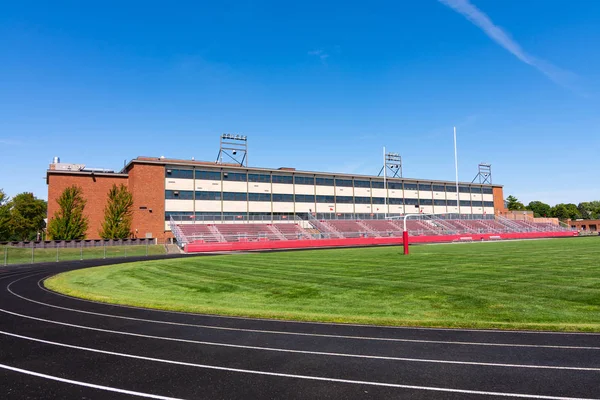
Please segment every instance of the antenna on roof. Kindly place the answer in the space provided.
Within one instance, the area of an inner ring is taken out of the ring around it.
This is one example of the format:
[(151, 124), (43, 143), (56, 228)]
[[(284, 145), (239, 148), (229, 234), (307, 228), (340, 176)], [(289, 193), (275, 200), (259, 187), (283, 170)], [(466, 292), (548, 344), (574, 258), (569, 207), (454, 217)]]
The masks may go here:
[(222, 164), (224, 155), (240, 166), (248, 167), (248, 153), (247, 136), (243, 135), (223, 133), (220, 138), (220, 149), (216, 160), (217, 164)]

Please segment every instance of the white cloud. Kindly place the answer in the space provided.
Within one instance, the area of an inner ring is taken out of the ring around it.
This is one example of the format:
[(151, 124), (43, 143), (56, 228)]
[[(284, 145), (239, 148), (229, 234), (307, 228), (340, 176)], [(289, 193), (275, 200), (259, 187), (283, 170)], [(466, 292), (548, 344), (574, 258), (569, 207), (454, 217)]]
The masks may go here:
[(523, 62), (537, 69), (551, 80), (560, 85), (572, 89), (573, 80), (576, 79), (576, 75), (568, 71), (563, 70), (543, 60), (537, 58), (529, 54), (501, 28), (493, 23), (491, 19), (468, 0), (437, 0), (462, 15), (479, 28), (489, 37), (516, 57)]
[(325, 63), (328, 57), (329, 59), (330, 55), (322, 50), (323, 49), (316, 49), (318, 50), (313, 50), (308, 52), (308, 55), (318, 57), (321, 61), (321, 62)]

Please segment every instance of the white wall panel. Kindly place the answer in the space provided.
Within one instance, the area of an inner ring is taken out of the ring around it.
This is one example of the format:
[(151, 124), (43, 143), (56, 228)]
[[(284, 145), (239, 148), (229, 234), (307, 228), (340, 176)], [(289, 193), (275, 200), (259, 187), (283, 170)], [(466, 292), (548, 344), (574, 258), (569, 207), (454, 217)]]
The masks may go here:
[(245, 213), (247, 210), (247, 202), (243, 201), (223, 201), (223, 212), (240, 212)]
[(196, 186), (196, 190), (209, 191), (217, 191), (215, 192), (221, 191), (221, 181), (205, 180), (196, 180), (195, 182)]
[(363, 204), (356, 204), (355, 207), (355, 213), (360, 214), (370, 214), (372, 211), (371, 205)]
[(361, 197), (371, 197), (371, 189), (365, 188), (354, 188), (354, 196)]
[(165, 181), (165, 188), (168, 190), (194, 190), (194, 183), (193, 179), (186, 179), (170, 178), (166, 178)]
[(196, 208), (195, 212), (220, 212), (221, 210), (221, 201), (207, 200), (196, 200), (195, 203)]
[[(295, 185), (294, 189), (296, 194), (314, 195), (315, 193), (315, 187), (311, 185)], [(283, 192), (278, 192), (281, 193)]]
[(296, 213), (315, 212), (315, 204), (313, 203), (307, 203), (301, 202), (303, 203), (295, 203), (295, 209)]
[(272, 186), (273, 193), (286, 194), (293, 194), (294, 185), (292, 184), (273, 183)]
[(471, 200), (471, 194), (469, 193), (459, 193), (459, 200)]
[(319, 195), (334, 195), (334, 187), (332, 186), (316, 186), (316, 194)]
[(418, 191), (419, 198), (422, 199), (433, 199), (433, 192), (429, 191)]
[(341, 213), (354, 213), (354, 208), (353, 204), (336, 204), (336, 212)]
[(184, 200), (169, 199), (165, 200), (165, 211), (193, 211), (194, 207), (194, 201), (192, 200)]
[(269, 183), (253, 182), (249, 182), (248, 185), (248, 191), (254, 193), (270, 193), (271, 191), (271, 184)]
[(249, 211), (252, 212), (271, 212), (271, 202), (252, 202), (252, 201), (248, 203)]
[(273, 202), (273, 212), (278, 213), (293, 213), (294, 211), (294, 203), (292, 202)]
[(234, 182), (224, 181), (223, 184), (223, 191), (226, 192), (247, 192), (247, 182)]

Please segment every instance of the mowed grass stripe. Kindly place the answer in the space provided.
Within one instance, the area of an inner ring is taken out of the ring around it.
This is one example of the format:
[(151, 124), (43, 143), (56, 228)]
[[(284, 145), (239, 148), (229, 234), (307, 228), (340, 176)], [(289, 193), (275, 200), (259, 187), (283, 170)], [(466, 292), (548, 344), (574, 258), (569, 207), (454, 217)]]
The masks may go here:
[(400, 325), (600, 331), (600, 238), (583, 238), (413, 247), (410, 257), (402, 257), (400, 247), (361, 248), (275, 253), (259, 253), (153, 261), (79, 270), (59, 275), (48, 280), (45, 286), (64, 293), (94, 300), (179, 311), (287, 319)]

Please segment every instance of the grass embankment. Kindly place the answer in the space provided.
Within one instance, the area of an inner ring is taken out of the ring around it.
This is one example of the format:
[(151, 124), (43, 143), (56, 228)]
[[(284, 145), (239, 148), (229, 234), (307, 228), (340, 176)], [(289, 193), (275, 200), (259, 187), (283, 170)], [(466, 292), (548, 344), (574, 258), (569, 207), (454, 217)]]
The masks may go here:
[(46, 281), (46, 287), (71, 295), (99, 301), (170, 310), (285, 319), (375, 324), (520, 329), (600, 331), (600, 240), (596, 238), (569, 239), (425, 246), (413, 246), (409, 257), (401, 256), (401, 247), (343, 249), (277, 253), (246, 254), (152, 261), (79, 270), (58, 275)]
[[(138, 246), (107, 246), (105, 251), (103, 247), (65, 248), (34, 248), (33, 262), (53, 262), (57, 261), (57, 250), (58, 252), (58, 260), (60, 261), (103, 258), (106, 250), (106, 258), (143, 256), (146, 255), (146, 245), (140, 245)], [(4, 265), (5, 250), (7, 257), (7, 264), (26, 264), (32, 262), (32, 248), (20, 248), (8, 246), (0, 246), (0, 266)], [(148, 245), (148, 255), (165, 254), (166, 252), (163, 245)]]

